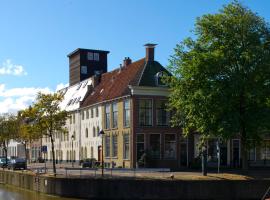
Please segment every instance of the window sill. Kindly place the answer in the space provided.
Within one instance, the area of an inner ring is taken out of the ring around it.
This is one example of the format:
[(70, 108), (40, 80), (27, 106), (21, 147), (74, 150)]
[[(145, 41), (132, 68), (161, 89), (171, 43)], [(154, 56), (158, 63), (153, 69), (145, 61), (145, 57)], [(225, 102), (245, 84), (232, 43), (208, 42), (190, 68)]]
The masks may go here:
[(123, 161), (130, 161), (130, 159), (123, 159)]

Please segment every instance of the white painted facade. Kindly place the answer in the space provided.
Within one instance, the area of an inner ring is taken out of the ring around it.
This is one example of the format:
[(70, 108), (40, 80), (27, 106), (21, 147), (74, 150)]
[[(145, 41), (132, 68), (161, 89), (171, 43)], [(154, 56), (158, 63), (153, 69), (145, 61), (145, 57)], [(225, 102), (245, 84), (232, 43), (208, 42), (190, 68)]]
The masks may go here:
[[(101, 106), (95, 106), (81, 109), (80, 104), (84, 99), (89, 90), (92, 86), (92, 79), (90, 78), (81, 82), (69, 87), (63, 89), (58, 92), (64, 93), (64, 98), (61, 104), (60, 103), (60, 108), (69, 112), (70, 118), (69, 117), (66, 122), (67, 134), (60, 133), (56, 133), (54, 138), (55, 150), (55, 157), (57, 161), (69, 161), (73, 160), (78, 161), (85, 158), (94, 158), (98, 159), (98, 148), (101, 144), (101, 139), (98, 135), (99, 130), (101, 130), (102, 120), (101, 110)], [(48, 138), (43, 138), (42, 144), (47, 146), (48, 152), (44, 157), (49, 160), (52, 160), (52, 152), (51, 143)], [(93, 112), (93, 115), (90, 113)], [(85, 132), (88, 131), (88, 134)]]

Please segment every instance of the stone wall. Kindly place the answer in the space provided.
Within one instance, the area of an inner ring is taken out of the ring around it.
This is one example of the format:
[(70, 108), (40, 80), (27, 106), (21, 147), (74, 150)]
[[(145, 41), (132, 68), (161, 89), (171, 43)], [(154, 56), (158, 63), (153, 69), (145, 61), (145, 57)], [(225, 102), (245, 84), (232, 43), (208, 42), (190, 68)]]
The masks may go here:
[(19, 172), (5, 171), (0, 171), (0, 182), (27, 189), (49, 194), (70, 197), (93, 199), (175, 199), (218, 199), (222, 200), (243, 199), (261, 199), (264, 193), (270, 185), (270, 180), (233, 181), (222, 180), (214, 181), (187, 181), (165, 180), (112, 179), (93, 178), (89, 179), (69, 178), (56, 178), (52, 177), (36, 176)]

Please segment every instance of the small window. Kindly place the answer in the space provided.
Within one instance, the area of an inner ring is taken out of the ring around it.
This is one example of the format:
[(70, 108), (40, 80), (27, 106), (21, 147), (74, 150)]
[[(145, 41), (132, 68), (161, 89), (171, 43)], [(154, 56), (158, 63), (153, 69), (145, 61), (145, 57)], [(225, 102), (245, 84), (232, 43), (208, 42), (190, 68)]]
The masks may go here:
[(73, 99), (72, 99), (68, 102), (67, 106), (68, 104), (68, 106), (72, 103)]
[(99, 113), (98, 108), (97, 106), (95, 110), (96, 114), (96, 117), (98, 117)]
[(94, 109), (92, 107), (91, 112), (91, 118), (95, 117), (94, 116)]
[(95, 61), (99, 61), (99, 53), (94, 53), (94, 59)]
[(89, 60), (93, 60), (93, 52), (88, 52), (87, 55), (87, 59)]
[(76, 102), (77, 98), (75, 98), (72, 103), (73, 104)]
[(96, 137), (96, 130), (94, 126), (93, 129), (93, 137)]
[(89, 81), (85, 81), (84, 85), (83, 83), (83, 88), (85, 88), (88, 82)]
[(85, 133), (86, 138), (88, 138), (88, 128), (86, 128)]
[(76, 103), (78, 103), (80, 101), (81, 97), (78, 97)]
[(162, 81), (162, 77), (164, 77), (165, 73), (161, 71), (162, 72), (158, 72), (155, 76), (156, 86), (166, 86), (164, 82)]
[(81, 74), (87, 74), (87, 66), (81, 66)]

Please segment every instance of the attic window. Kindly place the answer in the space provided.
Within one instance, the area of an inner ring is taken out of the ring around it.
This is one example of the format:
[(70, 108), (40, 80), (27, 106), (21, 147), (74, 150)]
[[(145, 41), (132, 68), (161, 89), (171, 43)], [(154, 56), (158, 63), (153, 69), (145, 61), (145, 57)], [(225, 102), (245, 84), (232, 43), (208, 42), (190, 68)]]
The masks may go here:
[(68, 103), (67, 105), (69, 106), (73, 100), (72, 98)]
[(77, 90), (79, 90), (82, 84), (83, 83), (80, 83), (77, 88)]
[(83, 86), (83, 88), (85, 88), (88, 82), (89, 81), (86, 81)]
[(159, 72), (155, 75), (155, 80), (156, 86), (167, 86), (163, 83), (162, 78), (163, 76), (164, 78), (165, 73), (161, 71)]
[(76, 103), (78, 103), (80, 101), (81, 97), (78, 97)]
[(77, 98), (75, 98), (72, 104), (74, 104), (76, 102)]

